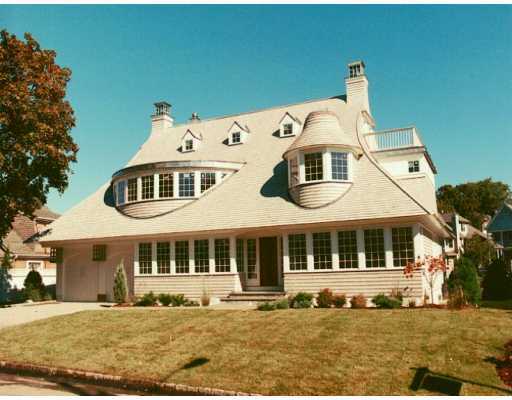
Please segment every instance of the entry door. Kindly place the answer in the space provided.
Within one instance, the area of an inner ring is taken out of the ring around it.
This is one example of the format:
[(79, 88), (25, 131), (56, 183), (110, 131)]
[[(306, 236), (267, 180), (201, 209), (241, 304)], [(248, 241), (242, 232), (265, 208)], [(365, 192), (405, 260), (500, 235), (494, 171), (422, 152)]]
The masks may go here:
[(278, 286), (278, 256), (277, 237), (260, 237), (259, 242), (260, 286)]

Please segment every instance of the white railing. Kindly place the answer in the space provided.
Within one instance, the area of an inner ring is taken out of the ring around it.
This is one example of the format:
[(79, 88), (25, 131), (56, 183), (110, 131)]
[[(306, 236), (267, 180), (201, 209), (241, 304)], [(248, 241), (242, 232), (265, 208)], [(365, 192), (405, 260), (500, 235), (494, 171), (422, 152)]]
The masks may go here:
[(365, 135), (366, 140), (369, 147), (372, 151), (397, 149), (410, 147), (423, 146), (423, 144), (415, 127), (408, 127), (404, 128), (401, 128), (369, 133)]

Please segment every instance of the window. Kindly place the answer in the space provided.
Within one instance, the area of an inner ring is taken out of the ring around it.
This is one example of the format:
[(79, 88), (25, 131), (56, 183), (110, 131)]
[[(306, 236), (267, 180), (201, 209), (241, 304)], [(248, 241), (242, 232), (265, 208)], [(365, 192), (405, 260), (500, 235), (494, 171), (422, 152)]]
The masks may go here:
[(323, 176), (322, 153), (308, 153), (304, 155), (305, 163), (305, 180), (308, 181), (322, 180)]
[(125, 196), (126, 180), (125, 182), (124, 180), (117, 183), (117, 202), (120, 206), (121, 205), (125, 203)]
[(139, 274), (152, 274), (152, 243), (139, 243)]
[(299, 173), (297, 159), (294, 157), (289, 160), (290, 178), (290, 186), (294, 186), (298, 184), (299, 182)]
[(194, 249), (195, 271), (197, 273), (209, 273), (209, 243), (208, 239), (204, 239), (200, 240), (194, 240)]
[(144, 176), (141, 178), (142, 190), (142, 198), (143, 200), (148, 199), (153, 199), (154, 195), (154, 179), (153, 175), (148, 175), (150, 176)]
[(385, 260), (384, 237), (384, 233), (383, 229), (372, 229), (363, 231), (364, 232), (366, 263), (366, 268), (385, 267)]
[(244, 272), (244, 243), (243, 239), (237, 239), (236, 242), (236, 256), (237, 272), (242, 273)]
[(413, 241), (412, 228), (408, 227), (402, 227), (400, 228), (392, 228), (392, 237), (393, 259), (393, 265), (396, 267), (404, 267), (410, 262), (414, 262), (414, 246)]
[(157, 242), (157, 274), (171, 274), (170, 261), (170, 242)]
[(445, 239), (445, 247), (452, 248), (454, 247), (454, 243), (453, 239)]
[(331, 157), (332, 179), (337, 180), (348, 180), (348, 154), (339, 152), (331, 152)]
[(239, 132), (233, 132), (232, 135), (232, 142), (233, 144), (242, 142), (241, 141), (241, 132), (237, 131)]
[(229, 243), (229, 239), (215, 239), (215, 272), (230, 272), (230, 266)]
[(357, 238), (356, 231), (338, 231), (338, 242), (339, 264), (339, 268), (358, 268), (358, 261)]
[(313, 233), (313, 247), (314, 265), (314, 269), (332, 269), (332, 262), (331, 241), (331, 237), (330, 232), (323, 232), (319, 233)]
[(29, 261), (27, 264), (29, 270), (33, 271), (37, 271), (41, 269), (42, 269), (42, 262), (36, 261)]
[(95, 261), (105, 261), (106, 259), (106, 245), (93, 245), (92, 248), (92, 260)]
[(129, 202), (133, 201), (137, 201), (137, 178), (131, 178), (133, 179), (128, 179), (128, 200)]
[(256, 243), (256, 239), (247, 239), (247, 265), (248, 269), (247, 274), (248, 272), (248, 279), (256, 279), (257, 277), (257, 264)]
[(193, 141), (192, 139), (188, 139), (186, 140), (185, 141), (185, 151), (189, 151), (193, 150)]
[(283, 136), (293, 135), (293, 124), (291, 123), (285, 123), (287, 124), (283, 124)]
[(306, 238), (306, 234), (291, 234), (288, 236), (289, 256), (289, 266), (290, 270), (307, 270), (307, 259)]
[(201, 193), (202, 193), (207, 190), (211, 187), (215, 185), (216, 177), (216, 176), (215, 172), (201, 172), (201, 177), (200, 175), (201, 181)]
[(417, 160), (413, 161), (409, 161), (408, 163), (408, 167), (409, 173), (413, 173), (418, 172), (420, 171), (419, 166), (419, 161)]
[(193, 197), (194, 195), (194, 174), (193, 172), (191, 173), (179, 173), (179, 196), (182, 197)]
[(174, 174), (171, 173), (167, 174), (160, 174), (159, 177), (159, 198), (168, 198), (173, 197), (173, 175)]
[(61, 263), (63, 260), (63, 249), (59, 247), (60, 248), (51, 248), (50, 251), (50, 260), (48, 260), (52, 263)]
[(189, 273), (189, 243), (187, 239), (182, 241), (175, 241), (175, 265), (177, 274), (182, 273)]

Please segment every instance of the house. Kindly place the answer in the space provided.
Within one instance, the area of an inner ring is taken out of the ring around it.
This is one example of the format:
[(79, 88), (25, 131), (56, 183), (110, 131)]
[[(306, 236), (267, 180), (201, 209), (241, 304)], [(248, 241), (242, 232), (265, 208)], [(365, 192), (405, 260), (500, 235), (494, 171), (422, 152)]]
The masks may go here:
[[(44, 206), (34, 212), (34, 220), (22, 215), (17, 215), (12, 225), (12, 228), (6, 237), (3, 244), (6, 249), (8, 249), (13, 259), (13, 268), (9, 270), (10, 280), (11, 286), (19, 289), (23, 288), (25, 278), (30, 270), (35, 270), (40, 273), (45, 285), (56, 285), (56, 267), (55, 263), (50, 262), (50, 249), (42, 247), (38, 240), (47, 232), (47, 226), (58, 218), (58, 214)], [(0, 248), (0, 257), (4, 257), (5, 249)]]
[[(114, 172), (110, 180), (52, 224), (51, 233), (44, 238), (45, 245), (53, 247), (57, 262), (57, 294), (63, 301), (111, 299), (115, 267), (122, 262), (128, 275), (130, 294), (137, 296), (149, 292), (182, 293), (194, 300), (206, 292), (215, 300), (227, 300), (239, 293), (317, 291), (325, 287), (349, 295), (362, 294), (368, 297), (398, 289), (421, 302), (425, 293), (431, 294), (420, 273), (409, 279), (404, 278), (403, 267), (416, 259), (442, 254), (442, 241), (450, 236), (449, 228), (437, 213), (435, 190), (436, 169), (416, 127), (378, 131), (371, 113), (365, 64), (359, 61), (348, 65), (345, 95), (208, 119), (200, 119), (196, 113), (187, 123), (175, 124), (169, 103), (157, 102), (150, 135), (126, 166)], [(441, 301), (441, 280), (435, 290), (434, 302)]]
[(502, 247), (503, 256), (505, 257), (506, 261), (512, 265), (512, 205), (505, 201), (490, 221), (486, 227), (486, 229), (492, 236), (495, 242)]

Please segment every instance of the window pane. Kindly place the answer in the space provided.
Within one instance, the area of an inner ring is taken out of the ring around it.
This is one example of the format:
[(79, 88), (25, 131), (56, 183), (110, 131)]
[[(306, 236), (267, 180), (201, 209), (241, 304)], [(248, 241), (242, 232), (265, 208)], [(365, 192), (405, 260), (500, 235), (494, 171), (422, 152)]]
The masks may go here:
[(194, 195), (194, 173), (179, 173), (179, 196), (182, 197), (193, 197)]
[(229, 272), (230, 270), (229, 242), (229, 239), (215, 239), (215, 268), (216, 272)]
[(256, 264), (257, 260), (256, 247), (256, 239), (247, 239), (247, 256), (248, 272), (247, 270), (248, 275), (247, 275), (249, 279), (257, 279), (257, 275)]
[(194, 249), (195, 271), (197, 273), (209, 273), (209, 242), (207, 238), (202, 240), (194, 240)]
[(173, 197), (173, 175), (174, 174), (171, 173), (167, 174), (159, 174), (159, 198), (168, 198)]
[(117, 187), (117, 202), (120, 206), (121, 205), (125, 203), (125, 195), (126, 181), (123, 180), (123, 181), (118, 182)]
[(299, 182), (299, 172), (297, 160), (295, 157), (289, 160), (290, 178), (291, 179), (290, 186), (294, 186), (298, 184)]
[(207, 190), (211, 187), (215, 185), (216, 177), (216, 176), (215, 172), (202, 172), (201, 175), (201, 193), (202, 193)]
[(339, 264), (339, 268), (358, 268), (358, 261), (357, 238), (356, 231), (339, 231), (338, 234), (338, 242)]
[(394, 267), (406, 266), (410, 262), (414, 262), (414, 248), (412, 232), (412, 228), (408, 227), (404, 227), (400, 228), (393, 228), (392, 231), (393, 262)]
[(176, 273), (189, 273), (189, 243), (187, 239), (183, 241), (176, 241), (175, 246), (176, 258), (175, 256)]
[(409, 173), (419, 172), (419, 161), (417, 160), (415, 161), (409, 161), (408, 163), (409, 169)]
[(235, 132), (233, 133), (232, 134), (232, 143), (240, 143), (241, 139), (241, 133), (239, 132)]
[(157, 274), (171, 274), (170, 263), (170, 242), (157, 242)]
[(139, 274), (152, 274), (152, 243), (139, 243)]
[(148, 199), (153, 199), (154, 195), (154, 179), (153, 175), (148, 175), (150, 176), (144, 176), (141, 178), (142, 190), (142, 198), (143, 200)]
[(364, 232), (366, 263), (367, 268), (381, 267), (385, 267), (384, 233), (382, 229), (371, 229)]
[(290, 270), (307, 270), (307, 259), (306, 238), (306, 234), (292, 234), (288, 236), (289, 256), (289, 264)]
[(332, 178), (332, 179), (339, 180), (348, 180), (348, 157), (347, 153), (333, 152), (331, 154)]
[(304, 155), (305, 165), (305, 181), (323, 180), (323, 176), (322, 153), (309, 153)]
[(330, 232), (324, 232), (320, 233), (313, 233), (313, 247), (314, 265), (314, 269), (332, 269), (332, 262), (331, 241), (331, 237)]
[(193, 149), (193, 140), (190, 139), (185, 141), (185, 150), (189, 151)]
[(237, 239), (236, 242), (236, 254), (237, 272), (241, 273), (244, 272), (244, 241), (241, 239)]
[(293, 124), (291, 123), (287, 123), (289, 124), (283, 124), (283, 135), (289, 135), (293, 134)]
[(93, 245), (92, 250), (92, 260), (95, 261), (105, 261), (106, 259), (106, 245)]
[(128, 201), (136, 201), (137, 199), (137, 178), (131, 178), (133, 179), (128, 179)]

